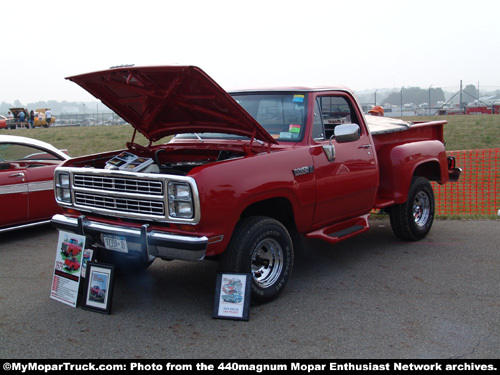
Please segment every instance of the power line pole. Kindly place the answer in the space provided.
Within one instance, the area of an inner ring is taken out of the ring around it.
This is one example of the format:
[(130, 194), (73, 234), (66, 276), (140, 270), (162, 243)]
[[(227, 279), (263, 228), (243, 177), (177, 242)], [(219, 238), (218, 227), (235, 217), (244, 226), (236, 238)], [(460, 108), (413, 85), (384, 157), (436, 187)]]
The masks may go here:
[(462, 92), (463, 94), (462, 87), (462, 80), (460, 80), (460, 87), (459, 104), (460, 114), (462, 114)]

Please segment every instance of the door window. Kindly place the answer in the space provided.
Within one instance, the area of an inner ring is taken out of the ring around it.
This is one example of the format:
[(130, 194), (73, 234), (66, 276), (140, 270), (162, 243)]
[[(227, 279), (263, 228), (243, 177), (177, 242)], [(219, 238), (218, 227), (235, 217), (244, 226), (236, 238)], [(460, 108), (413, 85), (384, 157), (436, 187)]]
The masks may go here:
[(355, 112), (352, 108), (350, 102), (341, 96), (324, 96), (316, 98), (313, 125), (313, 137), (316, 141), (330, 139), (334, 133), (334, 130), (337, 125), (352, 123), (359, 123)]

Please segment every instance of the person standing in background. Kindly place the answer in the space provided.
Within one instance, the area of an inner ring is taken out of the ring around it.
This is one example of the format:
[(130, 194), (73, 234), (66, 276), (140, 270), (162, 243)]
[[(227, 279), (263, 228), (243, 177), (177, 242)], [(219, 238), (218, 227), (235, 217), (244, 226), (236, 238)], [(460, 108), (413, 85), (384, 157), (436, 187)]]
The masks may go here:
[(34, 128), (34, 123), (35, 115), (33, 110), (31, 110), (29, 116), (29, 128)]
[(46, 121), (47, 126), (49, 126), (51, 122), (51, 111), (52, 110), (48, 109), (45, 111), (45, 115)]
[(20, 110), (18, 115), (19, 117), (19, 127), (24, 128), (25, 124), (25, 113), (23, 108), (22, 110)]
[(384, 115), (384, 109), (382, 107), (378, 106), (375, 106), (369, 110), (368, 113), (369, 114), (373, 116), (378, 116), (383, 117)]

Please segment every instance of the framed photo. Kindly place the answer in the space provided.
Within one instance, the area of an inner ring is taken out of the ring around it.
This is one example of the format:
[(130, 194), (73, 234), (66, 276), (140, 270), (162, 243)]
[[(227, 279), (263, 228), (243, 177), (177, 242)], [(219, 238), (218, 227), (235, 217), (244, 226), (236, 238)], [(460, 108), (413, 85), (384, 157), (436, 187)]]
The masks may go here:
[(218, 273), (217, 275), (215, 299), (213, 315), (213, 318), (244, 320), (248, 321), (249, 319), (251, 288), (251, 274), (237, 273)]
[(82, 306), (83, 309), (90, 310), (106, 314), (111, 314), (111, 306), (113, 291), (114, 265), (88, 261), (87, 264), (87, 271), (85, 279), (85, 292), (84, 297), (85, 299)]

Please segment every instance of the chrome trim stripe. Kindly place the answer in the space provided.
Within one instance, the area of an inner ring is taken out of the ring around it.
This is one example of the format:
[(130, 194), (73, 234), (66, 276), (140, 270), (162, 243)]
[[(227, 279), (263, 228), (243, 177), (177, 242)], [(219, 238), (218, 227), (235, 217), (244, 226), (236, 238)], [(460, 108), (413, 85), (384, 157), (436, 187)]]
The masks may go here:
[(49, 181), (44, 181), (28, 183), (13, 184), (0, 186), (0, 195), (8, 194), (25, 193), (31, 192), (48, 191), (53, 191), (53, 181), (51, 180)]
[(16, 184), (0, 186), (0, 195), (14, 194), (21, 193), (28, 193), (28, 184), (26, 183), (22, 183), (20, 184)]
[(41, 221), (27, 224), (23, 224), (10, 227), (6, 228), (0, 229), (0, 233), (11, 231), (15, 230), (28, 228), (41, 225), (48, 224), (50, 223), (50, 220), (45, 220)]
[(28, 189), (30, 192), (41, 191), (53, 191), (53, 182), (54, 181), (51, 180), (47, 181), (33, 182), (28, 183)]

